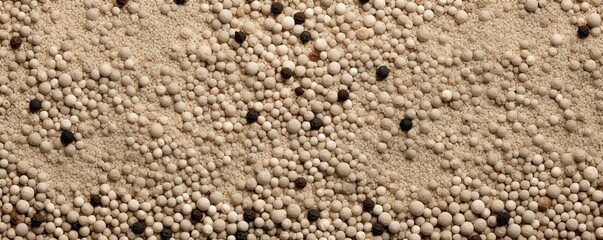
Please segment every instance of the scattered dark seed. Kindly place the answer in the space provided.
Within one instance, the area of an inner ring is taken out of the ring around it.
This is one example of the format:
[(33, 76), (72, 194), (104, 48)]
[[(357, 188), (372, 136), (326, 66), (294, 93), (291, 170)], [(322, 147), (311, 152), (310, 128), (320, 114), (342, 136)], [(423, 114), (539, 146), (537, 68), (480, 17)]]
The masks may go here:
[(358, 1), (362, 4), (365, 4), (369, 2), (369, 0), (360, 0)]
[(234, 36), (234, 40), (238, 43), (241, 44), (246, 40), (247, 34), (241, 31), (236, 31)]
[(40, 110), (41, 110), (42, 106), (42, 102), (40, 100), (34, 99), (29, 102), (29, 108), (30, 112), (36, 112)]
[(340, 102), (344, 102), (349, 99), (349, 92), (347, 90), (343, 89), (338, 92), (338, 101)]
[(579, 26), (577, 32), (577, 34), (580, 39), (584, 39), (588, 37), (590, 33), (590, 28), (587, 26)]
[(375, 223), (372, 227), (371, 231), (374, 236), (380, 236), (384, 233), (385, 229), (385, 228), (382, 224), (378, 223)]
[(256, 111), (252, 109), (251, 109), (247, 112), (246, 117), (246, 119), (249, 124), (257, 122), (259, 115), (260, 114)]
[(305, 188), (307, 184), (307, 180), (306, 179), (302, 177), (298, 177), (294, 182), (296, 188), (301, 189)]
[(303, 31), (300, 35), (299, 37), (301, 42), (304, 43), (306, 43), (310, 41), (311, 39), (311, 33), (308, 31)]
[(381, 66), (377, 68), (376, 75), (379, 80), (383, 80), (387, 78), (390, 72), (390, 70), (385, 66)]
[(291, 78), (293, 76), (293, 72), (290, 68), (284, 67), (283, 67), (280, 73), (281, 77), (286, 80)]
[(33, 215), (31, 219), (31, 227), (35, 228), (40, 227), (43, 222), (45, 221), (45, 217), (41, 213), (37, 213)]
[(321, 119), (320, 119), (316, 117), (308, 122), (310, 122), (310, 130), (318, 130), (322, 127), (322, 123)]
[(481, 240), (483, 239), (479, 236), (481, 235), (473, 235), (468, 239), (471, 240)]
[(76, 220), (75, 222), (71, 223), (71, 230), (74, 231), (78, 232), (82, 226), (79, 222), (79, 221)]
[(307, 216), (307, 220), (311, 222), (313, 222), (319, 219), (320, 217), (320, 211), (319, 213), (318, 209), (310, 209), (308, 212)]
[(306, 19), (306, 18), (303, 12), (298, 12), (296, 13), (295, 13), (293, 17), (294, 19), (294, 21), (296, 25), (300, 25), (304, 23)]
[(272, 2), (271, 9), (271, 13), (275, 15), (278, 15), (282, 13), (284, 7), (283, 6), (280, 2), (274, 2), (273, 4)]
[(243, 219), (247, 222), (249, 223), (254, 221), (256, 218), (256, 214), (254, 210), (250, 208), (244, 210)]
[(510, 219), (510, 214), (507, 212), (501, 212), (496, 215), (496, 225), (499, 226), (503, 226), (507, 225)]
[(97, 207), (102, 205), (101, 196), (97, 195), (92, 195), (90, 199), (90, 202), (93, 207)]
[(131, 230), (132, 228), (132, 232), (138, 235), (143, 234), (146, 228), (145, 224), (142, 222), (137, 222), (133, 224)]
[(175, 3), (179, 5), (183, 5), (189, 0), (174, 0)]
[(69, 131), (70, 130), (66, 130), (61, 134), (60, 139), (60, 140), (63, 145), (67, 145), (73, 142), (74, 140), (74, 136), (73, 132)]
[(400, 125), (401, 130), (405, 132), (409, 131), (412, 127), (412, 120), (409, 118), (405, 118), (401, 120)]
[(370, 212), (374, 209), (375, 205), (375, 203), (372, 199), (368, 198), (364, 200), (362, 206), (364, 211), (369, 212)]
[(164, 229), (160, 232), (160, 236), (161, 240), (167, 240), (171, 239), (172, 235), (172, 230), (170, 228), (166, 227), (164, 227)]
[(128, 2), (128, 0), (116, 0), (116, 3), (117, 7), (121, 8), (127, 4)]
[(192, 223), (196, 223), (200, 222), (203, 218), (204, 217), (204, 213), (199, 209), (194, 209), (191, 214), (191, 221)]
[(9, 42), (10, 47), (13, 49), (17, 49), (21, 47), (22, 43), (22, 39), (19, 37), (12, 37)]
[(242, 231), (239, 231), (235, 233), (235, 240), (246, 240), (247, 238), (248, 233), (247, 235), (247, 233)]
[(304, 94), (305, 90), (301, 87), (298, 87), (294, 89), (295, 94), (298, 96), (300, 96)]

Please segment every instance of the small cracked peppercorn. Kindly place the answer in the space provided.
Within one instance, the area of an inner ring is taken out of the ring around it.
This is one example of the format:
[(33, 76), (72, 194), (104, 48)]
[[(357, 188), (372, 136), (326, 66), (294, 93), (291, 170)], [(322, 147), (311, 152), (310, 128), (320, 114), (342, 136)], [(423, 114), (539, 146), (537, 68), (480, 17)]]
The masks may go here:
[(412, 123), (412, 119), (408, 118), (403, 118), (405, 119), (402, 119), (399, 125), (402, 131), (406, 132), (410, 130), (411, 129), (413, 124)]
[(132, 226), (131, 228), (132, 232), (138, 235), (143, 234), (146, 228), (146, 227), (144, 223), (142, 222), (135, 222)]
[(349, 92), (347, 90), (343, 89), (339, 91), (338, 92), (338, 101), (340, 102), (344, 102), (349, 99)]
[(22, 39), (19, 37), (12, 37), (9, 42), (10, 47), (13, 49), (17, 49), (21, 47), (22, 43)]
[(161, 240), (167, 240), (171, 239), (172, 235), (172, 230), (170, 228), (166, 227), (164, 227), (164, 229), (160, 232), (160, 236)]
[(390, 72), (390, 70), (385, 66), (381, 66), (377, 68), (376, 75), (379, 80), (383, 80), (387, 78)]
[(199, 209), (194, 209), (191, 213), (191, 222), (193, 223), (197, 223), (201, 221), (204, 217), (204, 213)]
[(305, 90), (301, 87), (298, 87), (294, 89), (295, 94), (298, 96), (300, 96), (304, 94)]
[(579, 26), (577, 30), (577, 34), (580, 39), (584, 39), (588, 37), (590, 33), (590, 28), (587, 26)]
[(310, 130), (319, 130), (322, 126), (322, 120), (316, 117), (315, 118), (309, 121), (310, 125)]
[(234, 40), (238, 43), (241, 44), (246, 40), (247, 34), (241, 31), (236, 31), (234, 36)]
[(42, 109), (42, 102), (40, 100), (34, 99), (29, 102), (29, 108), (30, 112), (36, 112)]
[(375, 205), (375, 203), (372, 199), (368, 198), (364, 200), (362, 206), (364, 211), (369, 212), (370, 212), (374, 209)]
[(121, 8), (127, 4), (128, 2), (128, 0), (116, 0), (116, 6), (120, 8)]
[(270, 9), (272, 14), (277, 15), (281, 14), (283, 11), (284, 6), (279, 2), (275, 2), (271, 4), (271, 9)]
[(286, 80), (291, 78), (293, 75), (293, 71), (289, 68), (285, 67), (284, 66), (281, 70), (280, 74), (282, 78)]
[(299, 189), (301, 189), (305, 188), (307, 184), (307, 180), (306, 179), (302, 177), (298, 177), (294, 182), (295, 187)]
[(183, 5), (189, 0), (174, 0), (175, 3), (179, 5)]
[(310, 209), (308, 212), (307, 216), (307, 220), (311, 222), (313, 222), (319, 219), (320, 217), (320, 213), (318, 209)]
[(372, 227), (371, 231), (374, 236), (381, 236), (385, 231), (385, 227), (380, 223), (375, 223)]
[(69, 131), (70, 130), (66, 130), (63, 132), (62, 133), (60, 137), (60, 140), (63, 145), (67, 145), (73, 142), (74, 140), (74, 136), (73, 132)]
[(294, 19), (294, 21), (296, 25), (300, 25), (304, 23), (306, 19), (305, 14), (302, 12), (298, 12), (296, 13), (295, 13), (293, 17)]
[(256, 111), (252, 109), (251, 109), (247, 112), (246, 117), (246, 119), (249, 124), (257, 122), (257, 121), (259, 117), (259, 113)]
[(239, 231), (238, 230), (235, 234), (235, 240), (246, 240), (247, 238), (247, 234), (248, 236), (247, 232)]
[(45, 217), (41, 213), (37, 213), (33, 215), (31, 219), (31, 227), (35, 228), (40, 227), (43, 222), (45, 221)]
[(503, 226), (507, 225), (510, 219), (510, 214), (507, 212), (501, 212), (496, 215), (496, 225), (499, 226)]
[(97, 195), (92, 195), (90, 199), (90, 203), (93, 207), (97, 207), (102, 205), (101, 196)]
[(306, 43), (310, 41), (311, 39), (311, 33), (308, 31), (303, 31), (299, 36), (300, 40), (302, 43)]
[(249, 223), (254, 221), (256, 218), (256, 214), (254, 210), (250, 208), (248, 208), (244, 210), (243, 217), (244, 220)]

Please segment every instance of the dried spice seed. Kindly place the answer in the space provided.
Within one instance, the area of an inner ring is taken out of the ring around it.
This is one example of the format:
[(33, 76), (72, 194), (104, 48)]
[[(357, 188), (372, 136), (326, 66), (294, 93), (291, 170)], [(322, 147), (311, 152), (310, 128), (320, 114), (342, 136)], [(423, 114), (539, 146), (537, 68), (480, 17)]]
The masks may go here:
[(405, 132), (409, 131), (412, 127), (413, 126), (412, 121), (413, 120), (409, 118), (405, 118), (401, 120), (399, 125), (401, 130)]
[(310, 130), (319, 130), (322, 126), (322, 120), (316, 117), (308, 122), (310, 122)]
[(30, 224), (32, 228), (35, 228), (40, 227), (45, 220), (45, 216), (44, 215), (40, 213), (35, 213), (31, 218), (31, 224)]
[(338, 92), (338, 101), (340, 102), (344, 102), (349, 99), (349, 92), (347, 90), (343, 89)]
[(374, 236), (381, 236), (385, 231), (385, 227), (380, 223), (377, 223), (373, 224), (371, 231)]
[(236, 31), (234, 37), (235, 41), (240, 44), (241, 44), (246, 40), (247, 36), (247, 34), (241, 31)]
[(259, 113), (256, 111), (252, 109), (251, 109), (247, 112), (246, 117), (246, 119), (249, 124), (257, 122), (257, 121), (259, 117)]
[(102, 205), (101, 197), (98, 195), (92, 195), (90, 199), (90, 204), (94, 207), (98, 207)]
[(378, 80), (383, 80), (387, 78), (390, 72), (390, 70), (385, 66), (381, 66), (377, 68), (376, 75)]
[(364, 211), (368, 212), (372, 212), (375, 206), (375, 202), (371, 199), (368, 198), (364, 200), (362, 206)]
[(284, 6), (279, 2), (273, 2), (271, 6), (271, 13), (274, 15), (278, 15), (282, 13), (283, 11)]
[(167, 240), (171, 239), (172, 235), (173, 234), (171, 229), (167, 227), (163, 227), (165, 228), (160, 232), (160, 236), (161, 240)]
[(310, 41), (311, 39), (311, 33), (308, 31), (303, 31), (300, 35), (299, 37), (301, 42), (304, 43), (306, 43)]
[(64, 131), (63, 131), (60, 137), (60, 140), (63, 145), (67, 145), (72, 143), (75, 139), (73, 132), (69, 131), (70, 130), (66, 130)]
[(289, 68), (285, 67), (283, 67), (280, 73), (281, 77), (286, 80), (290, 79), (293, 75), (293, 71)]
[(29, 102), (29, 108), (30, 112), (37, 112), (41, 110), (42, 108), (42, 102), (40, 100), (34, 99)]
[(13, 49), (17, 49), (21, 47), (22, 43), (22, 39), (19, 37), (12, 37), (9, 42), (10, 47)]
[(580, 39), (584, 39), (588, 37), (590, 34), (590, 28), (587, 26), (579, 26), (577, 30), (577, 34)]
[(133, 233), (138, 235), (143, 234), (146, 228), (146, 225), (142, 222), (136, 222), (132, 225), (132, 229), (131, 227)]
[(295, 13), (293, 17), (294, 19), (295, 24), (300, 25), (304, 23), (306, 19), (305, 14), (302, 12), (299, 12)]
[(295, 187), (299, 189), (302, 189), (306, 187), (307, 183), (306, 179), (302, 177), (298, 177), (294, 182)]
[(305, 90), (301, 87), (298, 87), (294, 89), (295, 94), (298, 96), (300, 96), (304, 94)]
[(501, 212), (496, 215), (496, 225), (499, 226), (504, 226), (508, 224), (510, 219), (510, 214), (507, 212)]
[(249, 223), (254, 221), (256, 217), (256, 214), (254, 210), (250, 208), (248, 208), (244, 210), (243, 218), (246, 222), (250, 222)]
[(320, 211), (319, 213), (318, 209), (310, 209), (308, 212), (307, 216), (307, 220), (311, 222), (313, 222), (319, 219), (320, 217)]
[(191, 222), (193, 223), (197, 223), (201, 222), (201, 221), (204, 217), (204, 213), (199, 209), (194, 209), (191, 213)]

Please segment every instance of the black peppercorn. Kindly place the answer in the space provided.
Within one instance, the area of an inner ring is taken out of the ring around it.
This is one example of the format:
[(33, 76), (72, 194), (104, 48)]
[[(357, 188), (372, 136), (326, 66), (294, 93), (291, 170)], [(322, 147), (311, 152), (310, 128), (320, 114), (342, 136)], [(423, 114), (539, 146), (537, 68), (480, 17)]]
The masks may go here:
[(249, 124), (257, 122), (257, 121), (259, 117), (259, 113), (256, 111), (252, 109), (251, 109), (247, 112), (246, 117), (246, 119)]
[(19, 37), (12, 37), (9, 42), (9, 44), (12, 49), (16, 49), (20, 48), (20, 47), (22, 44), (22, 39)]
[(76, 220), (76, 221), (70, 224), (71, 226), (71, 230), (73, 231), (77, 231), (75, 232), (79, 231), (82, 226), (79, 222), (79, 221)]
[(590, 28), (587, 26), (579, 26), (577, 32), (577, 34), (580, 39), (584, 39), (588, 37), (590, 33)]
[(307, 184), (307, 180), (306, 179), (302, 177), (298, 177), (294, 182), (295, 187), (299, 189), (301, 189), (305, 188)]
[(300, 35), (299, 37), (301, 42), (304, 43), (306, 43), (310, 41), (311, 39), (311, 33), (308, 31), (303, 31)]
[(191, 221), (192, 223), (196, 223), (200, 222), (203, 218), (204, 217), (204, 213), (199, 209), (194, 209), (191, 214)]
[(175, 3), (179, 5), (183, 5), (189, 0), (174, 0)]
[(349, 99), (349, 92), (347, 90), (343, 89), (338, 92), (338, 101), (340, 102), (344, 102)]
[(146, 227), (144, 223), (142, 222), (137, 222), (133, 224), (131, 228), (133, 233), (137, 234), (138, 235), (143, 234), (146, 228)]
[(245, 232), (241, 231), (237, 231), (235, 234), (235, 240), (245, 240), (247, 239), (247, 235), (249, 235)]
[(60, 139), (60, 140), (63, 145), (67, 145), (73, 142), (74, 140), (74, 136), (73, 132), (69, 131), (70, 130), (66, 130), (61, 134)]
[(248, 208), (244, 210), (243, 217), (244, 220), (249, 223), (254, 221), (256, 218), (256, 214), (254, 210), (250, 208)]
[(116, 6), (120, 8), (124, 6), (128, 3), (128, 0), (116, 0)]
[(402, 119), (399, 125), (400, 125), (401, 130), (405, 132), (409, 131), (412, 127), (412, 120), (409, 118), (406, 118)]
[(507, 212), (501, 212), (496, 215), (496, 225), (499, 226), (503, 226), (507, 225), (510, 219), (510, 214)]
[(299, 96), (303, 95), (305, 91), (304, 90), (302, 87), (298, 87), (294, 89), (295, 94), (298, 96)]
[(320, 119), (316, 117), (315, 118), (309, 121), (310, 125), (310, 130), (319, 130), (321, 128), (322, 124), (322, 123), (321, 119)]
[(283, 6), (280, 2), (274, 2), (273, 4), (272, 2), (271, 9), (271, 13), (275, 15), (278, 15), (282, 13), (284, 7)]
[(293, 17), (294, 19), (294, 21), (296, 25), (300, 25), (304, 23), (306, 19), (306, 18), (303, 12), (298, 12), (296, 13), (295, 13)]
[(358, 1), (362, 4), (365, 4), (369, 2), (369, 0), (360, 0)]
[(311, 222), (313, 222), (319, 219), (320, 217), (320, 213), (318, 209), (310, 209), (308, 212), (307, 216), (307, 220)]
[(161, 240), (167, 240), (171, 239), (172, 235), (172, 230), (170, 228), (164, 227), (164, 229), (160, 232), (160, 236)]
[(384, 232), (385, 231), (385, 227), (381, 224), (379, 223), (375, 223), (372, 227), (371, 231), (374, 236), (381, 236)]
[(364, 200), (362, 206), (364, 211), (369, 212), (370, 212), (374, 209), (375, 205), (375, 203), (372, 199), (368, 198)]
[(41, 110), (42, 106), (42, 102), (40, 100), (34, 99), (29, 102), (29, 108), (30, 112), (36, 112), (40, 110)]
[(377, 79), (382, 80), (386, 79), (388, 77), (390, 70), (385, 66), (381, 66), (377, 68), (376, 75)]
[(236, 31), (234, 36), (234, 40), (238, 43), (241, 44), (246, 40), (247, 34), (241, 31)]
[(469, 240), (481, 240), (483, 239), (479, 236), (481, 235), (471, 235), (473, 236), (469, 237)]
[(291, 78), (293, 75), (293, 71), (289, 68), (285, 67), (284, 66), (281, 70), (280, 74), (282, 78), (286, 80)]
[(92, 195), (90, 199), (90, 203), (93, 207), (97, 207), (102, 205), (101, 196), (97, 195)]
[(31, 219), (31, 227), (35, 228), (40, 227), (43, 222), (45, 221), (45, 217), (41, 213), (37, 213), (33, 215)]

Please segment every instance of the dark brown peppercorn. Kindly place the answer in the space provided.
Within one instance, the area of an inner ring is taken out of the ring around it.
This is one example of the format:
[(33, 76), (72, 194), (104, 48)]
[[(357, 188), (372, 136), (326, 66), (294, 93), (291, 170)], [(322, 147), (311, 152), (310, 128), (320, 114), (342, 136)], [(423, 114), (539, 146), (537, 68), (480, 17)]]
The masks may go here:
[(303, 12), (298, 12), (296, 13), (295, 13), (293, 17), (294, 19), (294, 21), (296, 25), (300, 25), (304, 23), (306, 19), (306, 18)]
[(371, 199), (368, 198), (364, 200), (362, 205), (364, 210), (365, 211), (367, 212), (371, 212), (373, 210), (375, 206), (375, 202)]
[(507, 212), (501, 212), (496, 215), (496, 225), (499, 226), (503, 226), (507, 225), (510, 219), (510, 214)]
[(248, 236), (247, 232), (239, 231), (238, 230), (235, 234), (235, 240), (246, 240), (247, 238), (247, 234)]
[(273, 4), (272, 2), (271, 9), (271, 13), (275, 15), (278, 15), (282, 13), (284, 7), (283, 6), (280, 2), (274, 2)]
[(22, 39), (19, 37), (12, 37), (9, 42), (10, 47), (13, 49), (17, 49), (21, 47), (22, 43)]
[(82, 226), (79, 222), (79, 221), (76, 220), (75, 222), (71, 223), (71, 231), (77, 231), (75, 232), (79, 231)]
[(293, 72), (290, 68), (284, 67), (283, 67), (280, 73), (281, 77), (286, 80), (291, 78), (293, 76)]
[(298, 87), (294, 89), (295, 94), (298, 96), (300, 96), (304, 94), (305, 90), (301, 87)]
[(254, 221), (256, 218), (256, 214), (254, 210), (250, 208), (244, 210), (243, 219), (247, 222), (249, 223)]
[(402, 119), (399, 125), (402, 131), (407, 132), (411, 129), (413, 124), (412, 123), (412, 119), (408, 118), (403, 118), (405, 119)]
[(127, 4), (128, 2), (128, 0), (116, 0), (116, 6), (120, 8), (121, 8)]
[(313, 222), (319, 219), (320, 217), (320, 211), (319, 213), (318, 209), (310, 209), (308, 212), (307, 217), (308, 221)]
[(248, 123), (249, 124), (257, 122), (257, 121), (259, 117), (259, 113), (256, 111), (252, 109), (251, 109), (247, 112), (246, 117), (246, 119)]
[(102, 205), (101, 196), (97, 195), (92, 195), (90, 199), (90, 203), (93, 207), (97, 207)]
[(67, 145), (71, 143), (75, 140), (73, 132), (69, 131), (70, 130), (66, 130), (63, 132), (62, 133), (60, 137), (60, 140), (63, 145)]
[(31, 227), (35, 228), (40, 227), (43, 222), (45, 221), (45, 217), (44, 215), (40, 213), (37, 213), (33, 215), (31, 219)]
[(590, 28), (587, 26), (579, 26), (577, 32), (577, 34), (580, 39), (584, 39), (588, 37), (590, 33)]
[(310, 120), (310, 130), (318, 130), (322, 127), (322, 123), (321, 119), (320, 119), (316, 117), (314, 119)]
[(380, 236), (384, 233), (385, 229), (385, 228), (382, 224), (378, 223), (375, 223), (372, 227), (371, 231), (374, 236)]
[(138, 235), (143, 234), (146, 228), (146, 225), (142, 222), (137, 222), (133, 224), (131, 229), (133, 233), (134, 233)]
[(167, 240), (171, 239), (172, 235), (172, 230), (170, 228), (166, 227), (164, 227), (164, 229), (160, 232), (160, 236), (161, 240)]
[(175, 3), (179, 5), (183, 5), (189, 0), (174, 0)]
[(234, 36), (234, 40), (238, 43), (241, 44), (246, 40), (247, 34), (241, 31), (236, 31)]
[(294, 182), (296, 188), (301, 189), (305, 188), (307, 184), (307, 180), (306, 179), (302, 177), (298, 177)]
[(358, 1), (362, 4), (365, 4), (369, 2), (369, 0), (360, 0)]
[(481, 235), (474, 235), (470, 237), (469, 240), (481, 240), (483, 239), (479, 236)]
[(300, 35), (299, 37), (301, 42), (304, 43), (306, 43), (310, 41), (311, 39), (311, 33), (308, 31), (303, 31)]
[(381, 66), (377, 68), (376, 75), (378, 80), (383, 80), (387, 78), (390, 72), (390, 70), (385, 66)]
[(191, 221), (194, 225), (194, 223), (199, 223), (204, 217), (204, 213), (199, 209), (194, 209), (191, 214)]
[(343, 89), (338, 92), (338, 101), (340, 102), (344, 102), (349, 99), (349, 92), (347, 90)]
[(30, 112), (36, 112), (40, 110), (41, 110), (42, 106), (42, 102), (40, 100), (34, 99), (29, 102), (29, 108)]

